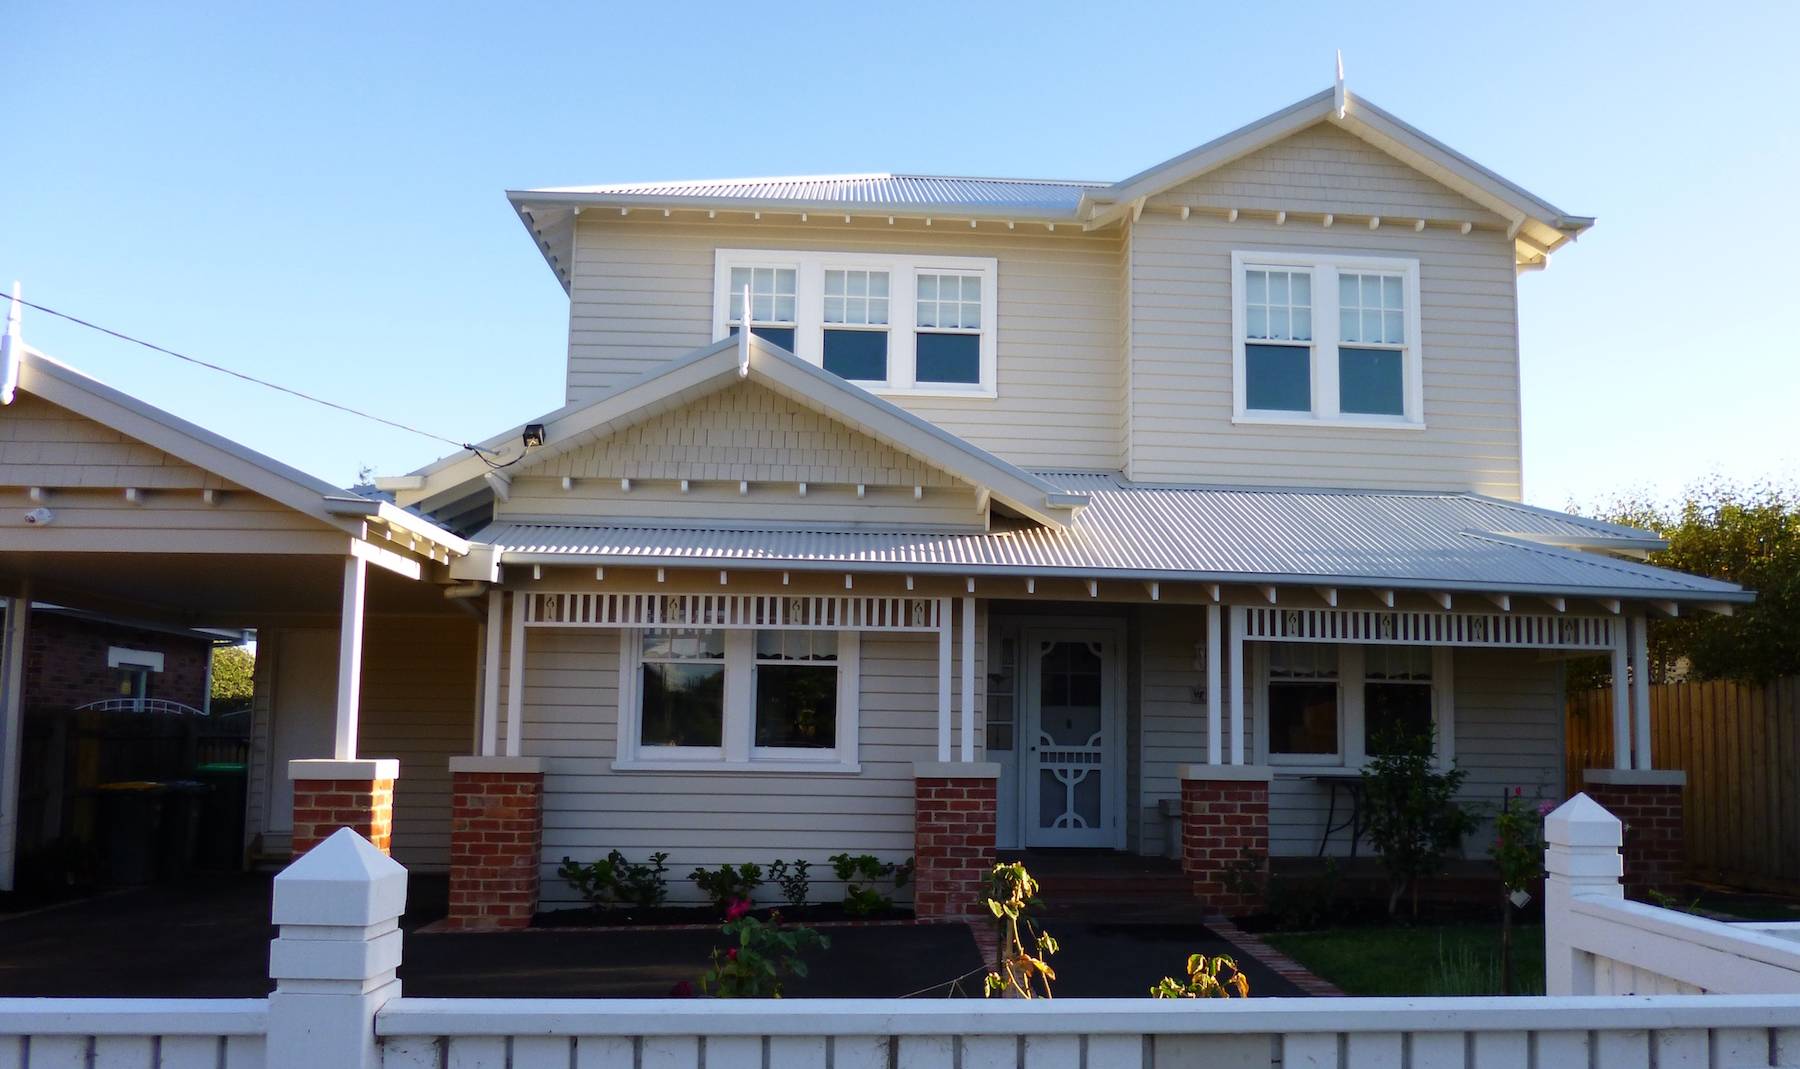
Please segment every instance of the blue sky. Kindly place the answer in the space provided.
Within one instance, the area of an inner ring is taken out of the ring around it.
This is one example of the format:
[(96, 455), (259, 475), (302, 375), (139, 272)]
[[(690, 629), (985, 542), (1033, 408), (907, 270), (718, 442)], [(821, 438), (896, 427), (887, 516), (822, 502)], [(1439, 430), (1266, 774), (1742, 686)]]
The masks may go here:
[[(1597, 229), (1521, 283), (1527, 498), (1548, 505), (1595, 501), (1637, 486), (1665, 494), (1706, 475), (1792, 478), (1800, 463), (1800, 353), (1793, 272), (1800, 241), (1800, 114), (1792, 77), (1800, 5), (1593, 4), (1444, 5), (978, 4), (467, 4), (105, 5), (13, 1), (0, 16), (0, 280), (22, 279), (27, 297), (176, 348), (461, 439), (485, 435), (561, 403), (566, 300), (501, 195), (507, 187), (663, 178), (888, 170), (1102, 179), (1122, 177), (1327, 86), (1338, 47), (1353, 89), (1571, 212), (1599, 216)], [(27, 312), (26, 339), (108, 382), (323, 477), (347, 483), (362, 465), (402, 472), (444, 452), (441, 445), (281, 397)]]

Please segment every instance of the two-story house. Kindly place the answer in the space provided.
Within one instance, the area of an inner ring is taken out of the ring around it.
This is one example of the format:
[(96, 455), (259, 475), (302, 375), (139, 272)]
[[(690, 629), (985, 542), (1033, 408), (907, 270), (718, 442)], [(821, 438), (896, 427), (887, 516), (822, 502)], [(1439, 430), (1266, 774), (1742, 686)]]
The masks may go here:
[[(1276, 859), (1353, 850), (1358, 771), (1388, 731), (1434, 732), (1439, 760), (1466, 768), (1468, 797), (1494, 801), (1510, 786), (1550, 798), (1562, 791), (1562, 659), (1604, 651), (1621, 679), (1643, 655), (1646, 615), (1729, 609), (1743, 590), (1639, 564), (1652, 535), (1522, 504), (1518, 281), (1590, 226), (1337, 86), (1123, 180), (1107, 183), (875, 174), (517, 190), (508, 197), (569, 300), (567, 383), (562, 407), (378, 488), (437, 535), (421, 575), (444, 583), (455, 646), (393, 639), (379, 658), (324, 636), (274, 666), (300, 686), (338, 679), (335, 763), (301, 743), (332, 738), (331, 702), (262, 701), (259, 832), (300, 848), (359, 807), (379, 815), (399, 790), (392, 849), (406, 861), (451, 869), (453, 920), (472, 926), (525, 924), (534, 909), (575, 900), (555, 871), (561, 859), (668, 851), (670, 868), (861, 853), (917, 861), (920, 915), (966, 916), (996, 851), (1057, 847), (1177, 857), (1207, 909), (1245, 909), (1242, 876)], [(1642, 687), (1613, 709), (1621, 767), (1586, 776), (1594, 792), (1678, 790), (1680, 774), (1654, 770)], [(364, 680), (458, 680), (410, 706), (385, 683), (386, 727), (355, 719), (358, 665)]]

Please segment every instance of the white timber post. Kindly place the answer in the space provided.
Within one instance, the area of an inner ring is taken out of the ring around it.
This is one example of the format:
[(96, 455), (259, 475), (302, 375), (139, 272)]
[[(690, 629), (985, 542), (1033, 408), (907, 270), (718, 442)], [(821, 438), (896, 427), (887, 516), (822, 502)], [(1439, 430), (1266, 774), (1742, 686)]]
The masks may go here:
[(367, 575), (366, 561), (360, 556), (346, 557), (344, 568), (340, 628), (337, 698), (333, 758), (342, 761), (355, 760), (359, 722), (360, 685)]
[(1647, 617), (1640, 615), (1630, 619), (1631, 651), (1631, 709), (1634, 728), (1634, 768), (1648, 771), (1654, 767), (1651, 738), (1651, 722), (1649, 702), (1649, 679), (1647, 641)]
[(1548, 815), (1545, 821), (1545, 975), (1547, 995), (1592, 995), (1595, 988), (1593, 956), (1573, 945), (1573, 927), (1579, 923), (1570, 908), (1575, 899), (1584, 897), (1622, 900), (1622, 827), (1620, 821), (1586, 794), (1579, 793)]
[(1208, 764), (1216, 765), (1222, 764), (1222, 660), (1224, 653), (1222, 630), (1222, 613), (1219, 605), (1215, 602), (1206, 606), (1205, 669), (1206, 675)]
[(1244, 675), (1244, 634), (1246, 619), (1244, 607), (1233, 605), (1229, 613), (1229, 631), (1227, 636), (1230, 697), (1230, 764), (1241, 765), (1245, 763), (1244, 729), (1245, 680)]
[(405, 908), (407, 871), (351, 829), (343, 827), (287, 868), (274, 881), (272, 919), (280, 931), (270, 948), (270, 973), (277, 986), (269, 999), (267, 1069), (379, 1069), (381, 1058), (375, 1035), (374, 1019), (385, 1003), (401, 994), (396, 972), (402, 958), (402, 936), (398, 922)]
[(974, 762), (975, 700), (975, 597), (966, 595), (962, 598), (961, 673), (961, 710), (962, 716), (960, 758), (965, 763)]
[(938, 637), (938, 761), (947, 763), (951, 760), (952, 752), (951, 742), (952, 724), (951, 695), (952, 647), (952, 615), (950, 598), (939, 598), (938, 603), (939, 626)]
[(1627, 656), (1628, 638), (1628, 620), (1621, 618), (1613, 621), (1612, 647), (1610, 652), (1613, 741), (1615, 751), (1613, 768), (1627, 771), (1632, 768), (1632, 734), (1630, 720), (1630, 686)]
[(522, 738), (522, 702), (525, 662), (526, 629), (525, 622), (528, 595), (515, 591), (512, 595), (507, 682), (506, 722), (506, 756), (519, 757)]
[(497, 756), (501, 665), (501, 652), (503, 637), (503, 610), (504, 592), (498, 588), (490, 588), (487, 601), (482, 701), (481, 710), (479, 756)]
[(23, 581), (7, 604), (4, 633), (0, 638), (0, 731), (0, 890), (11, 891), (15, 885), (17, 827), (20, 799), (19, 785), (25, 693), (24, 682), (27, 642), (30, 623), (31, 586)]

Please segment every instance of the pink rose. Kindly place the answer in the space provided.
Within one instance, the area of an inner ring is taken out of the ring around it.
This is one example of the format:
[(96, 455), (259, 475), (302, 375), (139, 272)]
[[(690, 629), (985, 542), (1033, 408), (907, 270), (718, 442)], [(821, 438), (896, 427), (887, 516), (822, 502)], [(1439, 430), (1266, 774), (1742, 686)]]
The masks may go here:
[(729, 961), (736, 961), (738, 957), (738, 948), (732, 947), (733, 948), (728, 948), (726, 956)]
[(673, 985), (669, 993), (669, 997), (676, 998), (690, 998), (694, 996), (694, 986), (689, 980), (680, 980)]
[(752, 907), (752, 901), (747, 898), (741, 898), (732, 902), (726, 913), (726, 921), (734, 921), (749, 913)]

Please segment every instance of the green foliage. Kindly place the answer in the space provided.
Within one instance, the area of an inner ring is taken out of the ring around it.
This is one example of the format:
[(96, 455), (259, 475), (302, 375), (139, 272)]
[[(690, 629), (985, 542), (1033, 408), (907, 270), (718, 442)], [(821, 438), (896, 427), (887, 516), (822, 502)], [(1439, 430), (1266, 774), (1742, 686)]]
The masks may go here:
[(1051, 997), (1051, 983), (1057, 976), (1046, 959), (1061, 949), (1053, 937), (1039, 930), (1027, 912), (1040, 904), (1037, 895), (1039, 886), (1021, 862), (1001, 863), (993, 868), (990, 892), (985, 901), (1000, 927), (996, 963), (984, 982), (984, 995), (1026, 998)]
[(755, 889), (763, 883), (762, 867), (753, 863), (745, 863), (735, 867), (726, 863), (717, 870), (709, 870), (703, 867), (696, 867), (689, 875), (689, 879), (697, 885), (713, 904), (722, 910), (740, 900), (752, 901)]
[(799, 909), (806, 905), (810, 896), (809, 861), (797, 860), (791, 864), (785, 860), (777, 859), (771, 865), (769, 871), (770, 880), (779, 886), (784, 899), (792, 908)]
[(1527, 804), (1522, 799), (1522, 788), (1515, 788), (1505, 798), (1495, 821), (1495, 837), (1490, 846), (1490, 853), (1499, 868), (1503, 888), (1509, 893), (1528, 889), (1543, 876), (1543, 861), (1545, 849), (1543, 822), (1547, 810), (1544, 806)]
[[(1493, 923), (1404, 927), (1363, 925), (1303, 933), (1275, 933), (1266, 937), (1270, 944), (1353, 996), (1500, 995), (1500, 971)], [(1519, 994), (1543, 994), (1544, 940), (1541, 926), (1520, 926), (1517, 939)]]
[(1166, 976), (1150, 989), (1151, 996), (1159, 999), (1249, 997), (1249, 984), (1247, 978), (1239, 971), (1233, 958), (1225, 955), (1217, 955), (1210, 958), (1203, 954), (1192, 954), (1187, 960), (1187, 976), (1185, 981)]
[(810, 928), (784, 925), (777, 913), (765, 923), (749, 915), (749, 900), (741, 899), (733, 905), (720, 932), (736, 944), (711, 951), (711, 967), (700, 977), (699, 986), (702, 993), (724, 998), (781, 998), (784, 980), (790, 977), (805, 978), (809, 973), (801, 954), (829, 948), (829, 939)]
[(1458, 847), (1463, 836), (1474, 827), (1474, 818), (1454, 800), (1467, 773), (1459, 768), (1439, 769), (1435, 759), (1435, 729), (1420, 734), (1391, 729), (1377, 736), (1372, 747), (1375, 754), (1362, 772), (1364, 828), (1367, 837), (1380, 856), (1389, 878), (1388, 914), (1393, 915), (1403, 894), (1412, 890), (1411, 914), (1417, 919), (1417, 879), (1437, 873), (1445, 854)]
[(570, 883), (587, 902), (596, 908), (613, 905), (625, 905), (641, 908), (651, 908), (661, 905), (667, 897), (666, 862), (669, 855), (665, 852), (653, 853), (648, 864), (631, 863), (616, 848), (605, 858), (583, 865), (565, 856), (558, 871), (560, 876)]
[(914, 870), (914, 860), (910, 858), (899, 864), (881, 861), (873, 855), (852, 855), (842, 853), (829, 857), (836, 878), (845, 883), (844, 905), (846, 912), (854, 916), (865, 916), (894, 908), (893, 900), (874, 885), (891, 881), (896, 892), (908, 883)]
[[(1728, 679), (1759, 681), (1800, 673), (1800, 489), (1771, 483), (1746, 485), (1715, 479), (1690, 487), (1674, 505), (1641, 497), (1621, 498), (1590, 512), (1599, 519), (1652, 530), (1669, 542), (1668, 549), (1649, 554), (1651, 564), (1736, 583), (1757, 592), (1755, 604), (1737, 607), (1732, 617), (1696, 612), (1650, 622), (1648, 641), (1654, 681)], [(1570, 673), (1571, 685), (1606, 686), (1608, 669), (1603, 659)]]
[(212, 669), (211, 696), (214, 701), (245, 701), (253, 697), (255, 656), (247, 646), (222, 646), (213, 648), (211, 656)]

